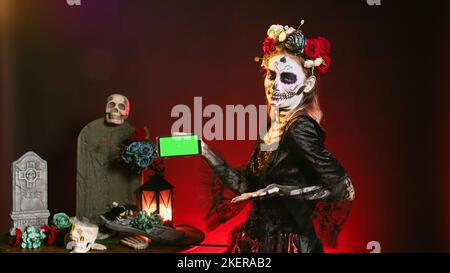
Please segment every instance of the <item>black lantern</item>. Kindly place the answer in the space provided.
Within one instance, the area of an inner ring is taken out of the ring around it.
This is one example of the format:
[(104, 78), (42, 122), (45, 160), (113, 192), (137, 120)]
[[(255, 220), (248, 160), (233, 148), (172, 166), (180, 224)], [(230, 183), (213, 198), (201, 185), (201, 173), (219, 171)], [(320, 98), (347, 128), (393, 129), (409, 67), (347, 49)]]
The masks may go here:
[(162, 216), (164, 222), (171, 223), (173, 226), (173, 192), (174, 186), (172, 185), (160, 175), (156, 174), (155, 175), (149, 176), (146, 180), (137, 190), (137, 206), (141, 211), (145, 211), (150, 214), (155, 212)]

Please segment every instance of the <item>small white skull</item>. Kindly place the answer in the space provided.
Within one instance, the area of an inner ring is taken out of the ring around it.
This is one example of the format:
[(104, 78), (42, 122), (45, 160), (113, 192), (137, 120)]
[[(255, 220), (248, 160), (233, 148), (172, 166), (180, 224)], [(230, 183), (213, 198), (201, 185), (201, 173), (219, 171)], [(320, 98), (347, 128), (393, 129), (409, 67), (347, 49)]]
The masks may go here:
[(113, 94), (108, 97), (107, 101), (105, 114), (106, 122), (109, 124), (118, 125), (122, 125), (128, 117), (129, 116), (130, 106), (129, 100), (123, 95), (119, 94)]
[(73, 229), (70, 234), (69, 241), (66, 246), (67, 249), (72, 249), (72, 252), (77, 253), (85, 253), (89, 251), (95, 245), (95, 241), (97, 237), (98, 231), (98, 226), (94, 224), (79, 221), (79, 220), (75, 218), (70, 220), (73, 225)]

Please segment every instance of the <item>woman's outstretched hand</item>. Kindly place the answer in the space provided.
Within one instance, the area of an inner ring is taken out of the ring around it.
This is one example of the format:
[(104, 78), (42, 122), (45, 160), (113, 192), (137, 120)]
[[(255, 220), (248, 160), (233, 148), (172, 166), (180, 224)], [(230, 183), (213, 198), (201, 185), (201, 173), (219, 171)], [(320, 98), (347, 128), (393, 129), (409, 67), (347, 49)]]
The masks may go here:
[(257, 197), (257, 196), (256, 192), (252, 192), (250, 193), (244, 193), (236, 197), (231, 200), (231, 203), (236, 203), (245, 201), (253, 199)]
[(257, 191), (253, 192), (244, 193), (236, 197), (231, 200), (231, 203), (236, 203), (254, 199), (258, 198), (262, 198), (274, 196), (280, 196), (281, 194), (281, 190), (279, 185), (275, 184), (271, 184), (266, 187)]
[(231, 203), (236, 203), (245, 201), (254, 199), (266, 195), (264, 194), (265, 190), (266, 189), (263, 189), (253, 192), (244, 193), (236, 197), (231, 200)]

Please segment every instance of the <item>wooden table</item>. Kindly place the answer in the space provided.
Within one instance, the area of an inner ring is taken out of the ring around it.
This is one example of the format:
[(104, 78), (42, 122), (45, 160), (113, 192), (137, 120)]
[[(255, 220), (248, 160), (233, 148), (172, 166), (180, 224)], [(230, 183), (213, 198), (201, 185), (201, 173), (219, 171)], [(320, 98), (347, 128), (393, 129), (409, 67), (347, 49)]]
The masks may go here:
[[(189, 249), (200, 243), (204, 240), (204, 233), (198, 229), (194, 227), (186, 225), (179, 225), (175, 228), (183, 231), (187, 234), (182, 240), (175, 245), (159, 245), (155, 243), (150, 244), (148, 248), (144, 250), (134, 250), (119, 243), (121, 236), (128, 236), (131, 234), (122, 234), (118, 237), (114, 237), (107, 241), (111, 243), (104, 243), (107, 247), (107, 251), (90, 251), (90, 253), (178, 253)], [(0, 253), (69, 253), (70, 251), (61, 246), (51, 246), (43, 245), (37, 249), (23, 249), (20, 247), (16, 247), (9, 245), (10, 236), (6, 235), (0, 237)]]

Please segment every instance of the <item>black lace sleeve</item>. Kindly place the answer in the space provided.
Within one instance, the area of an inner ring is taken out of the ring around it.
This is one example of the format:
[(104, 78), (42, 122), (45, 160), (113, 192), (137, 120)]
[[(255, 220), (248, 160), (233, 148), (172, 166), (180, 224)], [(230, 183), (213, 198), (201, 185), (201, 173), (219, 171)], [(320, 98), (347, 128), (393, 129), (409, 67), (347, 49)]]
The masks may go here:
[(230, 202), (234, 197), (250, 190), (251, 186), (251, 182), (248, 178), (248, 164), (239, 168), (234, 168), (229, 166), (222, 157), (213, 151), (207, 145), (203, 145), (203, 159), (208, 164), (209, 168), (203, 168), (203, 173), (201, 185), (202, 190), (200, 193), (200, 205), (205, 214), (204, 219), (206, 223), (206, 229), (209, 231), (214, 230), (222, 224), (226, 222), (238, 214), (248, 206), (244, 203), (235, 204)]
[(229, 166), (222, 157), (217, 154), (208, 147), (205, 147), (203, 155), (204, 160), (206, 161), (213, 171), (216, 177), (225, 185), (230, 189), (237, 194), (241, 194), (247, 192), (250, 188), (250, 184), (246, 176), (246, 168), (234, 168)]
[(306, 116), (300, 116), (289, 125), (286, 134), (286, 140), (289, 147), (303, 162), (318, 178), (318, 181), (320, 181), (319, 188), (315, 188), (318, 194), (330, 200), (336, 201), (341, 200), (352, 200), (354, 196), (353, 186), (347, 173), (340, 163), (325, 147), (323, 143), (323, 132), (319, 125), (311, 118)]

